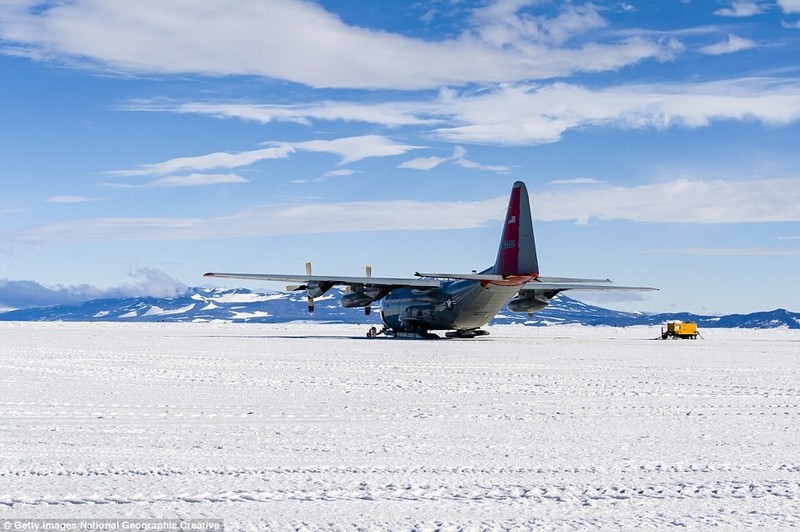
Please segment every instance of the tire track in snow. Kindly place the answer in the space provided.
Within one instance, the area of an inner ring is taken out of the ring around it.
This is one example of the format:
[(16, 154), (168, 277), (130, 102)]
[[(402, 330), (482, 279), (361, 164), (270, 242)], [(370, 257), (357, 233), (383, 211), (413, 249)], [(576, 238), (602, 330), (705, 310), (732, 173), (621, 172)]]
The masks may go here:
[(279, 488), (254, 490), (182, 491), (173, 494), (158, 492), (147, 494), (139, 490), (134, 493), (119, 491), (109, 494), (100, 494), (95, 491), (87, 494), (71, 493), (64, 495), (33, 495), (21, 493), (0, 494), (0, 504), (13, 507), (17, 506), (111, 504), (200, 503), (260, 503), (278, 501), (427, 501), (502, 502), (512, 504), (524, 502), (570, 504), (579, 506), (605, 501), (624, 501), (641, 499), (681, 500), (704, 499), (718, 499), (721, 503), (737, 504), (736, 500), (749, 499), (779, 498), (796, 509), (786, 516), (800, 524), (800, 507), (796, 503), (800, 494), (800, 483), (792, 481), (760, 482), (718, 481), (707, 483), (692, 483), (676, 482), (667, 484), (625, 485), (620, 484), (592, 486), (570, 485), (529, 486), (523, 485), (443, 485), (396, 483), (381, 485), (364, 482), (333, 486), (315, 485), (307, 487)]
[(175, 477), (245, 477), (296, 476), (306, 478), (319, 475), (332, 476), (405, 476), (422, 475), (427, 478), (450, 475), (457, 476), (520, 476), (553, 475), (565, 476), (592, 475), (604, 476), (609, 475), (653, 474), (720, 473), (734, 474), (746, 472), (800, 473), (800, 464), (778, 464), (766, 469), (763, 465), (729, 464), (676, 464), (651, 463), (647, 464), (629, 464), (614, 470), (602, 466), (586, 467), (573, 466), (565, 467), (454, 467), (450, 468), (432, 467), (409, 468), (405, 467), (337, 467), (333, 466), (317, 467), (272, 467), (268, 468), (222, 467), (194, 468), (164, 467), (132, 468), (100, 466), (93, 464), (54, 468), (40, 467), (0, 467), (0, 477), (85, 477), (124, 477), (128, 476)]

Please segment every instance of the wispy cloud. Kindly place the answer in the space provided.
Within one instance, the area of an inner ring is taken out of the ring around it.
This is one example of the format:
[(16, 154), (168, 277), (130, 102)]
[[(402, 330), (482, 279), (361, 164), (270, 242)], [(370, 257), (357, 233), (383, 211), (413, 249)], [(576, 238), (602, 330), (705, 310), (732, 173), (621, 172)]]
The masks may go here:
[(187, 170), (204, 171), (221, 168), (234, 168), (252, 165), (266, 159), (279, 159), (287, 157), (293, 150), (289, 145), (284, 144), (256, 150), (233, 153), (225, 152), (217, 152), (199, 156), (175, 158), (160, 163), (144, 164), (133, 170), (124, 170), (108, 172), (109, 175), (124, 176), (144, 176), (149, 175), (153, 176), (171, 174)]
[(326, 100), (309, 103), (287, 104), (273, 104), (217, 101), (209, 102), (177, 102), (170, 99), (160, 98), (152, 100), (135, 100), (119, 106), (118, 109), (128, 111), (163, 112), (206, 115), (221, 118), (237, 119), (265, 124), (276, 121), (311, 125), (313, 120), (326, 121), (360, 122), (385, 125), (389, 127), (434, 124), (439, 120), (418, 115), (418, 104), (402, 101), (365, 104), (354, 102)]
[(60, 195), (58, 196), (54, 196), (48, 197), (45, 201), (49, 203), (66, 204), (70, 204), (83, 203), (87, 202), (96, 201), (96, 199), (84, 196), (70, 195)]
[(398, 165), (397, 168), (407, 169), (422, 170), (424, 171), (431, 170), (453, 159), (451, 157), (429, 156), (431, 157), (420, 157), (406, 161)]
[(458, 229), (479, 227), (488, 221), (502, 219), (507, 198), (502, 197), (478, 202), (431, 202), (402, 200), (325, 203), (306, 202), (290, 204), (266, 205), (245, 210), (226, 216), (207, 218), (100, 218), (66, 221), (19, 229), (3, 238), (4, 245), (12, 247), (58, 243), (184, 240), (203, 240), (221, 238), (258, 237), (282, 235), (398, 230)]
[(551, 181), (550, 184), (557, 185), (588, 185), (603, 184), (604, 182), (593, 178), (583, 177), (568, 179), (560, 179)]
[[(334, 117), (323, 117), (317, 108), (331, 106), (329, 101), (306, 103), (297, 117), (309, 120), (365, 121), (390, 127), (395, 126), (395, 115), (388, 116), (382, 111), (387, 107), (402, 106), (405, 120), (442, 139), (455, 143), (514, 145), (530, 145), (558, 142), (566, 131), (588, 127), (600, 127), (665, 129), (672, 127), (704, 127), (721, 120), (753, 120), (772, 125), (786, 125), (800, 120), (800, 84), (797, 80), (760, 77), (692, 83), (626, 84), (597, 88), (568, 83), (523, 83), (491, 87), (480, 91), (443, 89), (434, 97), (421, 98), (415, 102), (339, 102), (341, 112)], [(440, 157), (423, 157), (403, 163), (403, 168), (432, 169), (448, 160)], [(225, 116), (249, 119), (248, 109), (259, 109), (260, 104), (239, 104), (234, 109), (226, 108)], [(732, 35), (728, 40), (709, 50), (719, 53), (747, 45)], [(322, 141), (311, 143), (280, 143), (285, 150), (312, 147)], [(378, 142), (362, 136), (363, 143)], [(352, 160), (354, 156), (345, 154), (342, 159)], [(217, 114), (205, 108), (202, 113)], [(199, 103), (189, 106), (203, 108)], [(249, 151), (238, 155), (245, 158)], [(176, 108), (161, 108), (167, 112)]]
[(573, 37), (585, 34), (592, 30), (607, 27), (607, 22), (600, 14), (597, 7), (591, 4), (565, 6), (558, 15), (551, 17), (538, 16), (520, 9), (525, 3), (518, 0), (492, 2), (473, 11), (476, 32), (484, 42), (499, 48), (506, 46), (530, 46), (535, 43), (544, 43), (556, 45), (562, 45)]
[(699, 50), (703, 53), (709, 55), (720, 55), (738, 52), (744, 50), (756, 47), (755, 43), (751, 40), (739, 37), (733, 34), (729, 34), (727, 40), (702, 47)]
[(489, 165), (480, 163), (466, 158), (466, 150), (460, 146), (456, 146), (454, 150), (453, 161), (456, 165), (466, 169), (487, 171), (505, 174), (510, 173), (511, 169), (510, 167), (503, 165)]
[(334, 177), (340, 177), (349, 176), (354, 174), (354, 170), (344, 169), (339, 169), (337, 170), (332, 170), (325, 173), (323, 177), (327, 178)]
[(383, 157), (401, 155), (409, 151), (421, 148), (420, 146), (404, 145), (380, 135), (367, 135), (329, 140), (316, 140), (292, 143), (291, 145), (294, 149), (311, 152), (337, 154), (341, 159), (339, 163), (341, 165), (372, 157)]
[(320, 183), (325, 181), (331, 178), (340, 177), (344, 177), (352, 175), (355, 173), (353, 170), (347, 169), (337, 169), (326, 172), (320, 176), (310, 180), (306, 179), (295, 179), (290, 181), (293, 183), (299, 184), (310, 183)]
[(730, 7), (721, 8), (715, 11), (714, 13), (721, 16), (730, 17), (748, 17), (765, 12), (767, 8), (766, 4), (763, 2), (748, 0), (736, 0), (731, 3)]
[(236, 174), (198, 174), (194, 173), (189, 175), (176, 175), (161, 177), (144, 184), (137, 185), (118, 183), (102, 183), (99, 185), (115, 188), (161, 188), (190, 187), (209, 186), (223, 184), (227, 184), (248, 183), (249, 181), (245, 178)]
[(800, 249), (778, 248), (720, 248), (698, 247), (691, 247), (687, 248), (665, 249), (646, 250), (642, 253), (706, 256), (764, 256), (785, 257), (800, 256)]
[(21, 208), (10, 207), (6, 208), (0, 208), (0, 217), (27, 212), (27, 209)]
[[(18, 229), (1, 239), (8, 248), (55, 243), (186, 240), (201, 240), (221, 238), (398, 230), (462, 229), (478, 227), (490, 221), (502, 219), (507, 198), (500, 197), (478, 202), (434, 202), (399, 200), (328, 203), (306, 202), (255, 207), (229, 215), (209, 218), (98, 218), (66, 221)], [(800, 221), (800, 178), (761, 180), (757, 182), (682, 180), (629, 187), (561, 187), (557, 190), (531, 193), (534, 217), (539, 220), (587, 223), (591, 220), (626, 220), (636, 222), (686, 223), (755, 223)]]
[(627, 187), (584, 188), (533, 194), (535, 205), (534, 217), (545, 220), (574, 220), (579, 223), (587, 223), (591, 220), (626, 220), (638, 222), (685, 223), (713, 224), (718, 223), (734, 223), (797, 222), (800, 218), (800, 178), (785, 178), (754, 181), (694, 180), (682, 179), (668, 182)]
[(754, 120), (769, 124), (784, 125), (800, 120), (800, 85), (796, 81), (764, 78), (748, 78), (692, 84), (628, 85), (596, 89), (564, 83), (507, 86), (473, 95), (443, 94), (437, 105), (448, 108), (452, 126), (434, 129), (434, 134), (453, 142), (470, 142), (509, 145), (536, 144), (555, 142), (568, 130), (590, 126), (644, 129), (664, 129), (672, 127), (703, 127), (720, 120)]
[[(33, 0), (20, 0), (2, 5), (0, 37), (13, 46), (5, 51), (41, 59), (68, 61), (90, 67), (144, 73), (193, 73), (217, 76), (252, 75), (295, 82), (318, 88), (370, 88), (422, 89), (477, 83), (513, 82), (522, 79), (541, 79), (565, 76), (578, 72), (610, 71), (648, 59), (664, 60), (673, 56), (674, 48), (641, 35), (618, 41), (598, 32), (608, 24), (593, 4), (564, 5), (559, 14), (549, 17), (538, 15), (535, 1), (497, 1), (475, 10), (462, 33), (443, 40), (431, 41), (350, 25), (317, 3), (295, 0), (267, 3), (256, 0), (237, 1), (235, 9), (220, 8), (217, 4), (207, 6), (147, 0), (137, 2), (80, 0), (43, 5)], [(587, 42), (569, 46), (577, 36)], [(263, 53), (278, 49), (281, 53)]]
[[(343, 165), (371, 157), (382, 157), (400, 155), (420, 147), (401, 144), (379, 135), (366, 135), (329, 140), (316, 140), (292, 143), (282, 142), (270, 142), (270, 147), (254, 150), (238, 152), (217, 152), (198, 156), (174, 158), (160, 163), (144, 164), (132, 170), (121, 170), (108, 172), (109, 175), (122, 177), (141, 176), (165, 176), (144, 185), (125, 185), (105, 183), (104, 185), (135, 188), (140, 187), (150, 188), (159, 187), (192, 186), (203, 186), (226, 183), (245, 183), (247, 179), (235, 174), (202, 174), (198, 172), (222, 168), (237, 168), (249, 166), (265, 160), (276, 159), (283, 159), (298, 151), (336, 154), (340, 159), (339, 164)], [(186, 171), (196, 171), (189, 175), (178, 175)]]
[(503, 165), (486, 165), (466, 158), (467, 151), (462, 146), (455, 146), (452, 157), (440, 157), (436, 156), (416, 158), (402, 163), (397, 168), (421, 170), (425, 171), (433, 169), (445, 163), (453, 163), (465, 169), (487, 171), (506, 174), (512, 171), (510, 167)]
[(779, 6), (783, 12), (789, 14), (800, 13), (800, 0), (778, 0), (777, 2)]

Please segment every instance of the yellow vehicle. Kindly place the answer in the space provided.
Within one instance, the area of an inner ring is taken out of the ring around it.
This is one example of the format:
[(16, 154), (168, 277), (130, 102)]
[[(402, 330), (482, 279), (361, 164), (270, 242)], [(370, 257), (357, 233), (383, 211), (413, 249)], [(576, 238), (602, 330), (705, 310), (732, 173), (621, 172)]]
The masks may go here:
[(662, 327), (661, 335), (662, 339), (673, 338), (687, 338), (696, 339), (699, 334), (696, 323), (690, 322), (672, 321), (666, 323), (666, 330)]

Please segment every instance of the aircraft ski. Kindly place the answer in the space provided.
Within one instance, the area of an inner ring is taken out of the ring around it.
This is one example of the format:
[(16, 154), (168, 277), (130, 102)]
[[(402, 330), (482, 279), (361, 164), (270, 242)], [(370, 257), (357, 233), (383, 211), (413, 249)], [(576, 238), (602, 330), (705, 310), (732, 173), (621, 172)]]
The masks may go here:
[(293, 283), (286, 288), (290, 291), (306, 291), (309, 311), (314, 312), (314, 299), (323, 295), (335, 286), (344, 286), (346, 290), (339, 302), (344, 308), (364, 308), (368, 314), (373, 303), (380, 300), (380, 311), (385, 333), (397, 337), (431, 338), (437, 336), (429, 331), (444, 330), (447, 337), (472, 338), (489, 334), (480, 328), (485, 325), (506, 305), (511, 312), (525, 312), (531, 315), (547, 306), (549, 300), (562, 291), (571, 290), (591, 291), (602, 290), (650, 291), (657, 289), (648, 287), (616, 286), (608, 279), (586, 279), (540, 276), (529, 199), (525, 184), (520, 181), (513, 184), (495, 264), (483, 271), (470, 273), (416, 273), (414, 278), (373, 277), (369, 265), (365, 276), (328, 276), (312, 275), (310, 262), (306, 264), (306, 275), (242, 273), (205, 273), (206, 277), (231, 278), (261, 281), (278, 281)]

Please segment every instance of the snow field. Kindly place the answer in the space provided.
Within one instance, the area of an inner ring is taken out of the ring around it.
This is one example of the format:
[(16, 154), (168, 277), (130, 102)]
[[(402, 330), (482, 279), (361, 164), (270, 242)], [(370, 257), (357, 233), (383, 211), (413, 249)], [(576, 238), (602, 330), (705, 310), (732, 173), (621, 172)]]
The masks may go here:
[(632, 528), (669, 526), (780, 529), (800, 528), (800, 331), (703, 329), (704, 340), (656, 340), (658, 328), (496, 326), (488, 337), (471, 340), (415, 341), (365, 338), (366, 327), (311, 324), (237, 325), (227, 324), (0, 323), (0, 518), (222, 518), (227, 529), (420, 529)]

